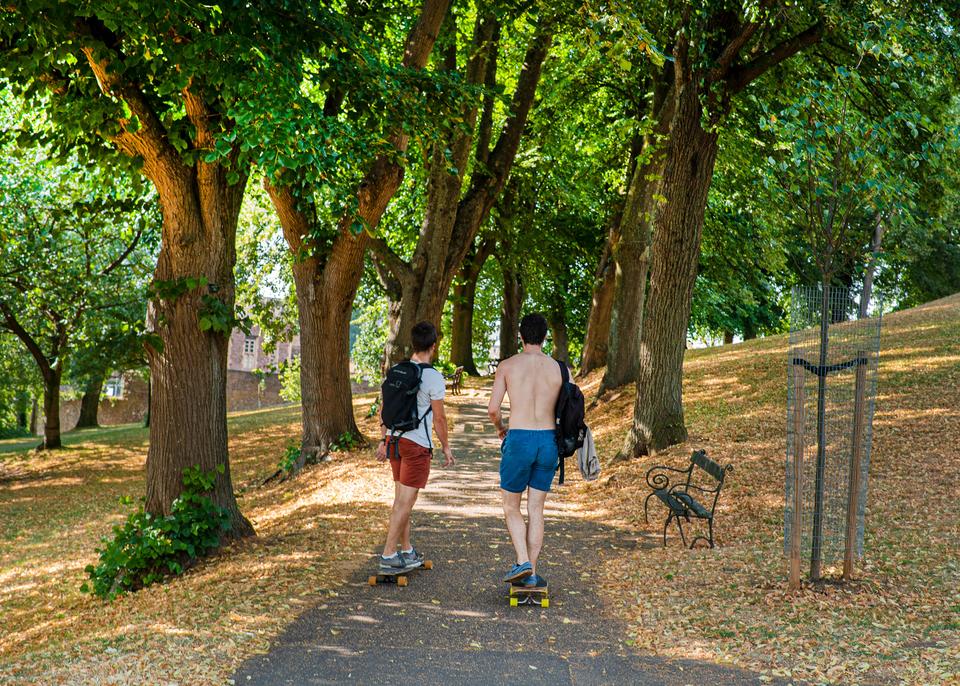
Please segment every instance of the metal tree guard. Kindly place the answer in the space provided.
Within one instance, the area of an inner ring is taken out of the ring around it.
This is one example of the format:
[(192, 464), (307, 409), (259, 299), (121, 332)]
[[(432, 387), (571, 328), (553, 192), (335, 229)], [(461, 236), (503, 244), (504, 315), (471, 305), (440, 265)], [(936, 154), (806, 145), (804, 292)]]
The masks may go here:
[[(785, 529), (784, 550), (790, 561), (790, 588), (799, 588), (801, 551), (810, 548), (810, 579), (820, 579), (824, 563), (843, 557), (843, 578), (852, 577), (854, 558), (862, 556), (864, 515), (876, 388), (876, 372), (879, 353), (880, 307), (874, 317), (858, 318), (859, 307), (848, 288), (794, 287), (792, 294), (788, 387)], [(812, 404), (807, 382), (811, 375), (817, 379), (816, 405)], [(813, 481), (812, 494), (805, 485)], [(805, 457), (815, 455), (812, 465)]]

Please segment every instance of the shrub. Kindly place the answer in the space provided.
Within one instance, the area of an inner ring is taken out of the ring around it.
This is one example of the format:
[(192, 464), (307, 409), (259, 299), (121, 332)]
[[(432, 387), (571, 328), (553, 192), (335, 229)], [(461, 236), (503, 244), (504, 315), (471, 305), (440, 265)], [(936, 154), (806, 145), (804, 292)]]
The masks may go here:
[(348, 452), (353, 450), (361, 445), (362, 441), (361, 437), (350, 432), (345, 432), (331, 443), (330, 448), (331, 452)]
[[(85, 567), (90, 581), (82, 585), (80, 590), (110, 600), (129, 591), (135, 591), (173, 575), (179, 575), (198, 558), (219, 547), (221, 534), (230, 527), (228, 511), (214, 503), (208, 494), (213, 488), (217, 475), (223, 473), (223, 467), (219, 465), (215, 471), (205, 473), (198, 467), (188, 467), (183, 473), (184, 490), (172, 505), (171, 514), (164, 516), (155, 515), (144, 511), (142, 507), (130, 514), (123, 525), (113, 527), (114, 537), (101, 539), (105, 546), (99, 550), (99, 564)], [(131, 500), (127, 498), (120, 502), (129, 505)]]
[(291, 440), (285, 448), (278, 466), (278, 470), (285, 475), (289, 475), (294, 469), (301, 454), (301, 445), (299, 441)]

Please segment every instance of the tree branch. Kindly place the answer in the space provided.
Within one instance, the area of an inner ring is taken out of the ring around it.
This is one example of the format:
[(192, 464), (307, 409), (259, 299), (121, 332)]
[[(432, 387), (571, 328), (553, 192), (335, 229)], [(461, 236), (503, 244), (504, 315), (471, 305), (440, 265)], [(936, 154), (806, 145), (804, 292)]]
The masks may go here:
[[(124, 80), (114, 71), (109, 71), (110, 61), (105, 57), (97, 57), (93, 46), (87, 45), (81, 48), (103, 93), (123, 100), (140, 123), (139, 129), (132, 132), (127, 128), (131, 123), (131, 119), (118, 118), (123, 132), (113, 137), (114, 142), (128, 155), (141, 157), (145, 164), (144, 170), (148, 176), (155, 174), (171, 159), (180, 159), (166, 136), (166, 131), (144, 94), (138, 87)], [(81, 34), (91, 39), (102, 42), (107, 49), (115, 53), (122, 59), (123, 55), (119, 51), (119, 39), (104, 27), (94, 25), (91, 20), (78, 22), (78, 28)]]
[(389, 246), (384, 239), (378, 236), (370, 237), (369, 246), (376, 258), (390, 273), (396, 280), (401, 282), (412, 275), (412, 269), (409, 264), (393, 251)]
[(0, 311), (3, 315), (6, 326), (10, 331), (20, 339), (31, 354), (40, 368), (41, 372), (45, 379), (52, 373), (52, 368), (44, 353), (33, 337), (25, 330), (7, 304), (0, 302)]
[(725, 80), (731, 94), (739, 92), (768, 70), (808, 47), (820, 41), (824, 31), (824, 21), (818, 22), (795, 36), (782, 42), (744, 65), (730, 70)]
[(127, 247), (116, 259), (101, 272), (101, 276), (105, 276), (110, 274), (115, 269), (130, 255), (137, 245), (142, 235), (143, 227), (141, 227), (137, 232), (130, 244)]

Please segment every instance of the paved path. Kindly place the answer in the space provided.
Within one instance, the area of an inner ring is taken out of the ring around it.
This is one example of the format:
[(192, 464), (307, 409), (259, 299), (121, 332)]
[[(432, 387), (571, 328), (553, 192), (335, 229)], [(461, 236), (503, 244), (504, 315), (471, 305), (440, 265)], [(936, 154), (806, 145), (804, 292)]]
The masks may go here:
[(498, 580), (512, 561), (512, 551), (501, 516), (497, 472), (499, 442), (486, 425), (486, 412), (477, 400), (461, 405), (453, 441), (459, 465), (451, 470), (435, 469), (414, 514), (414, 542), (437, 566), (411, 574), (409, 586), (381, 585), (371, 588), (365, 583), (374, 562), (356, 571), (337, 597), (304, 613), (275, 642), (270, 652), (247, 661), (235, 676), (235, 684), (551, 684), (735, 684), (760, 683), (754, 675), (705, 663), (670, 661), (634, 653), (622, 643), (625, 626), (603, 612), (602, 599), (589, 584), (590, 560), (603, 558), (605, 551), (646, 544), (625, 538), (625, 532), (578, 518), (558, 498), (548, 499), (546, 536), (540, 572), (550, 580), (551, 607), (523, 606), (511, 609), (506, 598), (506, 586)]

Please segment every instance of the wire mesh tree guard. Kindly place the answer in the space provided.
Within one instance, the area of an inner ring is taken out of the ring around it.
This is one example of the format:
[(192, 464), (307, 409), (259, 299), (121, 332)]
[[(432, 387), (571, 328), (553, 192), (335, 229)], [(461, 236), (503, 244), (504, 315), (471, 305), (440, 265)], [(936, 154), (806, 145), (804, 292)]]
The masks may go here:
[(819, 580), (824, 565), (843, 559), (843, 579), (852, 578), (854, 561), (863, 557), (864, 516), (874, 413), (882, 306), (876, 306), (874, 316), (859, 317), (860, 307), (849, 288), (797, 287), (792, 290), (790, 318), (791, 326), (788, 365), (786, 492), (784, 520), (784, 549), (790, 563), (790, 589), (800, 588), (801, 551), (810, 551), (810, 580)]

